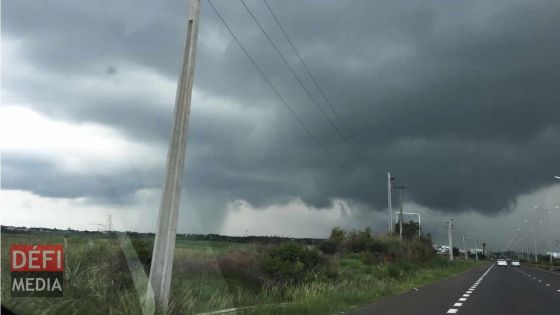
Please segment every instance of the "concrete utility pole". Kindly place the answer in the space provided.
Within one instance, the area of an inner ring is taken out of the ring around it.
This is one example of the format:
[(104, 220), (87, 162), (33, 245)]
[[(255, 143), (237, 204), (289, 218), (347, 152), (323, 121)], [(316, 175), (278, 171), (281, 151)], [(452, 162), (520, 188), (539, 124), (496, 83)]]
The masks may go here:
[(478, 247), (477, 238), (476, 234), (474, 238), (475, 244), (475, 258), (477, 262), (479, 260), (478, 255)]
[(157, 312), (167, 313), (176, 236), (178, 214), (186, 152), (186, 144), (194, 73), (196, 49), (200, 7), (200, 0), (189, 0), (188, 8), (187, 31), (185, 37), (181, 71), (177, 87), (171, 140), (168, 151), (165, 180), (160, 207), (149, 279), (149, 283), (147, 295), (147, 301), (154, 301)]
[(397, 184), (394, 188), (399, 190), (400, 209), (399, 218), (399, 238), (402, 242), (403, 238), (403, 204), (402, 191), (409, 188), (403, 185), (397, 186)]
[(388, 197), (388, 208), (389, 216), (388, 220), (389, 220), (388, 224), (389, 232), (390, 234), (393, 230), (393, 226), (392, 211), (392, 195), (391, 197), (392, 189), (392, 185), (391, 180), (392, 182), (393, 178), (391, 178), (390, 172), (387, 173)]
[(452, 230), (454, 226), (453, 224), (453, 220), (452, 218), (447, 221), (448, 234), (449, 250), (449, 257), (450, 261), (453, 261), (454, 257), (453, 256), (453, 245), (452, 234)]
[(465, 260), (468, 260), (468, 252), (466, 248), (465, 241), (465, 235), (462, 235), (462, 239), (464, 252)]
[(534, 234), (534, 257), (535, 263), (538, 263), (537, 248), (536, 236)]

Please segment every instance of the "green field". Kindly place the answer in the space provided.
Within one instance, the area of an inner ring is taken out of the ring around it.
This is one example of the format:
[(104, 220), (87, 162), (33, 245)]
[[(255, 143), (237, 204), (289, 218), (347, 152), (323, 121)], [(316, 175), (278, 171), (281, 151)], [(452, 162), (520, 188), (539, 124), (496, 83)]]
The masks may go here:
[[(258, 306), (246, 309), (242, 312), (258, 314), (331, 314), (369, 303), (381, 297), (404, 291), (472, 268), (477, 263), (460, 261), (451, 263), (424, 250), (425, 246), (417, 242), (400, 243), (392, 238), (381, 238), (375, 241), (382, 248), (363, 252), (342, 251), (328, 255), (319, 253), (313, 246), (298, 245), (294, 248), (317, 260), (307, 269), (307, 264), (296, 259), (293, 265), (284, 265), (269, 253), (275, 246), (216, 241), (195, 241), (178, 238), (173, 273), (170, 312), (174, 314), (192, 314), (235, 307)], [(2, 304), (20, 314), (141, 314), (140, 299), (145, 291), (151, 244), (151, 238), (130, 238), (123, 234), (119, 236), (52, 233), (44, 234), (20, 234), (2, 233)], [(18, 243), (33, 244), (57, 243), (66, 244), (66, 257), (64, 298), (10, 298), (9, 245)]]

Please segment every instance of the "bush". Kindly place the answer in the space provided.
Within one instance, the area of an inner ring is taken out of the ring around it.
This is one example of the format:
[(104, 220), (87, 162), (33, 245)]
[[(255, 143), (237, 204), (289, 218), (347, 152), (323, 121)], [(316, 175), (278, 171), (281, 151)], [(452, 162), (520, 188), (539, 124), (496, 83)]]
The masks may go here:
[(364, 252), (361, 256), (361, 260), (364, 265), (370, 266), (378, 263), (379, 262), (379, 258), (377, 255), (370, 252)]
[(301, 281), (310, 276), (314, 276), (315, 271), (318, 271), (321, 267), (325, 265), (325, 259), (319, 255), (318, 250), (308, 248), (296, 243), (285, 243), (273, 247), (261, 256), (259, 265), (264, 274), (274, 281), (288, 283)]
[(399, 266), (400, 265), (394, 264), (389, 264), (387, 268), (388, 275), (392, 278), (396, 279), (400, 279), (402, 277), (403, 273), (403, 272)]
[(332, 240), (329, 239), (322, 242), (318, 246), (321, 251), (326, 254), (334, 254), (338, 252), (338, 246), (336, 242)]
[(368, 250), (373, 253), (384, 253), (387, 251), (388, 245), (383, 242), (379, 240), (375, 239), (370, 242)]
[(346, 250), (356, 253), (360, 253), (366, 251), (370, 246), (373, 240), (371, 236), (371, 232), (368, 228), (364, 231), (353, 231), (348, 234), (348, 239), (345, 243)]
[(334, 227), (331, 232), (329, 239), (337, 244), (340, 244), (345, 238), (345, 232), (342, 228), (338, 227)]
[(263, 279), (256, 268), (256, 257), (254, 253), (249, 251), (232, 250), (221, 254), (218, 258), (218, 264), (221, 275), (227, 280), (235, 280), (250, 288), (259, 288), (263, 283)]

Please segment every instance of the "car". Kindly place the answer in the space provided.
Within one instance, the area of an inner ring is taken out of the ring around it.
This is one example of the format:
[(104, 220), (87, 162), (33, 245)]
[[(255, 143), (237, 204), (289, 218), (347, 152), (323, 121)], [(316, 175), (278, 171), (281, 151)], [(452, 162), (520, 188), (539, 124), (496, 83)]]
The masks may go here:
[(518, 260), (514, 260), (511, 262), (511, 266), (518, 267), (520, 266), (520, 262)]
[(498, 259), (497, 264), (497, 266), (506, 266), (507, 268), (508, 264), (507, 261), (504, 259)]

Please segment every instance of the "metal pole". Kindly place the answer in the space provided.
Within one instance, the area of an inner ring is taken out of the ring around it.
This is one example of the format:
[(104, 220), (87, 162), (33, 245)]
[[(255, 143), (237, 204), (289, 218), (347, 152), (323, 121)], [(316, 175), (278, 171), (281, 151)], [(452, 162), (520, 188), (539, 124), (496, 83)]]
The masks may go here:
[(400, 189), (399, 192), (400, 206), (399, 225), (400, 240), (402, 241), (403, 239), (403, 210), (402, 193), (402, 189)]
[(475, 257), (476, 261), (480, 260), (478, 258), (478, 248), (477, 241), (477, 237), (476, 234), (474, 238), (475, 242)]
[(552, 245), (551, 241), (550, 222), (550, 210), (548, 210), (546, 211), (547, 217), (547, 228), (549, 251), (549, 261), (552, 266), (553, 259), (552, 258)]
[(399, 237), (402, 242), (403, 239), (403, 202), (402, 191), (403, 189), (407, 189), (407, 187), (403, 185), (399, 185), (401, 186), (394, 186), (394, 188), (399, 190), (400, 209), (399, 218)]
[(465, 260), (468, 260), (468, 252), (466, 248), (465, 241), (465, 235), (462, 235), (462, 239), (464, 252)]
[(392, 195), (391, 197), (392, 190), (392, 186), (391, 181), (392, 179), (389, 171), (387, 174), (388, 195), (388, 206), (389, 216), (388, 221), (389, 219), (389, 224), (388, 229), (389, 227), (389, 232), (390, 234), (393, 230), (392, 209)]
[(189, 0), (188, 9), (187, 30), (185, 38), (181, 72), (177, 88), (174, 113), (172, 134), (168, 152), (164, 187), (161, 200), (149, 279), (149, 283), (147, 295), (147, 302), (154, 301), (156, 308), (165, 314), (168, 310), (169, 296), (176, 236), (178, 214), (186, 152), (186, 144), (194, 73), (196, 49), (200, 7), (200, 0)]
[(535, 231), (534, 238), (534, 257), (535, 263), (538, 263), (537, 250), (536, 236), (536, 232)]
[(452, 226), (453, 228), (452, 221), (454, 219), (449, 219), (448, 222), (448, 234), (449, 252), (449, 260), (452, 261), (453, 261), (454, 257), (453, 256), (453, 251), (452, 232)]

